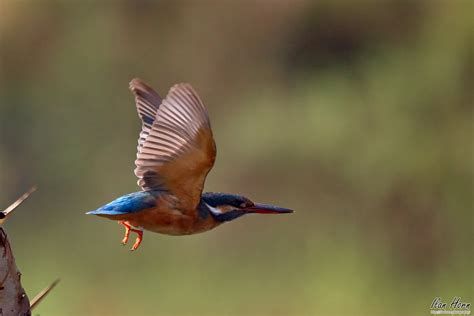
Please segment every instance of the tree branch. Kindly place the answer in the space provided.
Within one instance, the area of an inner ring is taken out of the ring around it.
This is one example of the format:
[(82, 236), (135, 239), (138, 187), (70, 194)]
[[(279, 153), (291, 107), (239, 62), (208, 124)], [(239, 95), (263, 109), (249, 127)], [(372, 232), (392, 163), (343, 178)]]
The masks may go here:
[[(39, 293), (32, 301), (31, 306), (27, 295), (21, 284), (21, 274), (16, 265), (15, 261), (7, 235), (4, 229), (0, 226), (0, 316), (26, 316), (31, 315), (31, 309), (38, 305), (41, 301), (56, 285), (59, 281), (59, 279)], [(3, 225), (14, 210), (36, 190), (36, 187), (33, 187), (3, 211), (0, 211), (0, 225)]]
[(31, 315), (29, 300), (21, 284), (21, 274), (16, 266), (15, 261), (6, 232), (0, 226), (0, 315), (24, 316)]

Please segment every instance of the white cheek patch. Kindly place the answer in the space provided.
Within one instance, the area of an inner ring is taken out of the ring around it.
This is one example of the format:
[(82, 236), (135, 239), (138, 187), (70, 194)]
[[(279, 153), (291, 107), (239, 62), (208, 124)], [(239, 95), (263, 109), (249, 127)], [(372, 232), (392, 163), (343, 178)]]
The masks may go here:
[(212, 213), (216, 215), (223, 214), (223, 212), (217, 208), (213, 207), (206, 203), (205, 203), (208, 208)]

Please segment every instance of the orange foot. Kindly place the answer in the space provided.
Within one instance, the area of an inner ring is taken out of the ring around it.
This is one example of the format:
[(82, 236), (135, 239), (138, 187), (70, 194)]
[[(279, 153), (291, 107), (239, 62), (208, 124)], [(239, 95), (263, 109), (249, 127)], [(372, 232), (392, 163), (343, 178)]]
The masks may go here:
[(143, 231), (138, 229), (134, 229), (127, 221), (119, 221), (118, 223), (124, 226), (125, 228), (125, 234), (123, 239), (122, 242), (123, 245), (127, 244), (129, 238), (130, 232), (131, 231), (137, 233), (137, 237), (135, 242), (131, 249), (131, 251), (133, 251), (137, 249), (140, 245), (142, 241), (143, 237)]

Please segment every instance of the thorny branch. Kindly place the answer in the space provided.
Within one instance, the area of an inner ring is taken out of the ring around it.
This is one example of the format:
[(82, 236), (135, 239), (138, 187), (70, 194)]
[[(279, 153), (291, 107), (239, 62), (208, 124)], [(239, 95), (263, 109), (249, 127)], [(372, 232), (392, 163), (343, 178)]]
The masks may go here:
[[(31, 305), (24, 289), (21, 284), (21, 274), (16, 265), (14, 256), (5, 230), (0, 226), (0, 312), (0, 316), (26, 316), (31, 315), (31, 309), (38, 305), (41, 301), (56, 285), (59, 281), (58, 279), (51, 285), (39, 293), (32, 301)], [(3, 211), (0, 211), (0, 224), (1, 226), (10, 217), (12, 212), (32, 193), (37, 189), (33, 187)]]

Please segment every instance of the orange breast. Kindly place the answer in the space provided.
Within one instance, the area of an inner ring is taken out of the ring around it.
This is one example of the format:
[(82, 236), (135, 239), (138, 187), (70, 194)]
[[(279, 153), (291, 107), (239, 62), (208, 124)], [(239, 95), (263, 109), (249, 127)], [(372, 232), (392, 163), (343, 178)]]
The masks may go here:
[(195, 211), (196, 216), (186, 215), (179, 211), (167, 209), (161, 209), (159, 206), (134, 213), (123, 215), (123, 220), (127, 221), (132, 225), (136, 227), (142, 227), (143, 229), (163, 234), (172, 235), (184, 235), (200, 233), (211, 229), (221, 224), (213, 219), (210, 215), (205, 218), (198, 217)]

